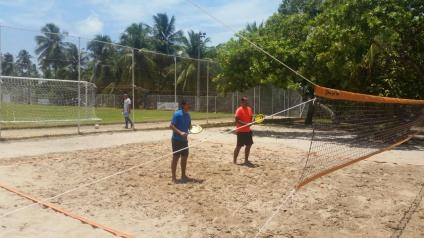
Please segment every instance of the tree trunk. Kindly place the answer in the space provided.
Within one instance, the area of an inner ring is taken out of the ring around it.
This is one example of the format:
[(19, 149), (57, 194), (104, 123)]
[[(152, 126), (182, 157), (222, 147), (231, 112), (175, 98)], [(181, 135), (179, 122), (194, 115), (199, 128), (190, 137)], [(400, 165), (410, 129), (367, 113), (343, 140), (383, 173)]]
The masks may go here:
[(305, 125), (312, 125), (313, 121), (313, 117), (315, 109), (315, 103), (313, 102), (308, 108), (307, 114), (305, 120)]

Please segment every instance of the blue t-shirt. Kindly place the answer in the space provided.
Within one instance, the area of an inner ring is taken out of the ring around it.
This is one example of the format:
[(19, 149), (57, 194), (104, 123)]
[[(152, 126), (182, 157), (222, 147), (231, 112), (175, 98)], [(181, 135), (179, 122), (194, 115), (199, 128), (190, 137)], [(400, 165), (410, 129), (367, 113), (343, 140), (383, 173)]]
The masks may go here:
[[(189, 132), (189, 128), (191, 124), (191, 118), (189, 114), (190, 113), (184, 112), (184, 111), (180, 109), (175, 112), (172, 118), (171, 123), (173, 125), (178, 129), (181, 131), (188, 133)], [(185, 138), (174, 132), (173, 131), (172, 139), (180, 141), (187, 141), (186, 138)]]

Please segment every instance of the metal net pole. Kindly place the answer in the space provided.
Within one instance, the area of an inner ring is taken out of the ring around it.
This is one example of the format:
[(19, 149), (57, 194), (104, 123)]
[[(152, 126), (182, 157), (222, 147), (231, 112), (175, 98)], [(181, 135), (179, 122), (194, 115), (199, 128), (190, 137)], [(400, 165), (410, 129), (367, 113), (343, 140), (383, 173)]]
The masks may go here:
[(206, 93), (206, 104), (207, 112), (206, 110), (207, 114), (207, 123), (208, 125), (209, 113), (209, 61), (207, 61), (207, 66), (206, 71), (207, 69), (206, 78), (206, 86), (207, 84)]
[(78, 37), (78, 111), (77, 128), (77, 133), (79, 134), (81, 133), (80, 128), (80, 120), (81, 114), (80, 110), (81, 104), (81, 67), (81, 52), (80, 37)]
[(177, 103), (177, 59), (175, 55), (174, 56), (174, 104), (175, 106), (179, 105)]
[[(2, 76), (2, 64), (3, 60), (2, 47), (2, 26), (0, 23), (0, 76)], [(2, 112), (1, 114), (2, 106), (2, 97), (3, 99), (2, 92), (2, 82), (0, 77), (0, 120), (1, 122), (2, 120)], [(2, 134), (2, 125), (0, 121), (0, 138), (1, 138)]]
[(133, 130), (135, 129), (135, 125), (134, 127), (135, 121), (135, 88), (135, 51), (136, 50), (132, 49), (132, 107), (133, 111), (132, 114)]

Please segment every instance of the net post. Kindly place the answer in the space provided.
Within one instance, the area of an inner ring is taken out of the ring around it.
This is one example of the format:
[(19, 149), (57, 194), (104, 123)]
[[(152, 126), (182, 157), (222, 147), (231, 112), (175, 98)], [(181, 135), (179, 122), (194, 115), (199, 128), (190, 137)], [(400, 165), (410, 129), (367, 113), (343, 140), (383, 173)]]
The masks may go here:
[[(3, 99), (2, 92), (2, 81), (1, 77), (3, 72), (2, 71), (3, 54), (2, 51), (2, 26), (0, 23), (0, 119), (2, 122), (2, 97)], [(2, 124), (0, 121), (0, 140), (2, 136)]]
[(81, 114), (80, 110), (81, 104), (81, 67), (81, 45), (80, 43), (81, 39), (82, 38), (78, 37), (78, 110), (77, 127), (77, 134), (79, 134), (81, 133), (80, 128), (80, 120)]
[(253, 113), (256, 114), (256, 85), (253, 89)]
[(175, 55), (173, 56), (174, 62), (174, 104), (176, 107), (177, 103), (177, 59)]
[(132, 103), (132, 111), (133, 109), (132, 115), (132, 119), (133, 125), (132, 129), (135, 130), (135, 125), (134, 127), (135, 121), (135, 49), (130, 50), (132, 51), (132, 98), (133, 96)]
[(85, 110), (84, 108), (85, 113), (85, 117), (87, 117), (88, 107), (88, 82), (84, 82), (85, 86)]
[(214, 96), (214, 110), (216, 115), (217, 111), (217, 103), (216, 105), (217, 101), (217, 96)]
[(206, 121), (208, 125), (209, 115), (209, 61), (207, 61), (207, 66), (206, 71), (207, 69), (206, 80), (207, 87), (206, 90), (206, 102), (207, 112), (206, 110), (207, 116), (207, 121)]

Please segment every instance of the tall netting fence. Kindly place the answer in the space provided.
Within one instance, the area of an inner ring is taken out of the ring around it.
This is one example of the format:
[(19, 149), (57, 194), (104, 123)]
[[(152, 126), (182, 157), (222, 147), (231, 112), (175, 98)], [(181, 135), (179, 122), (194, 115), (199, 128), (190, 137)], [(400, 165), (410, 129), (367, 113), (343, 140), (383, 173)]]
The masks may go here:
[[(220, 72), (220, 64), (209, 59), (199, 59), (189, 54), (183, 49), (168, 54), (116, 44), (108, 36), (98, 36), (89, 39), (70, 35), (58, 29), (53, 25), (47, 25), (40, 31), (36, 31), (0, 26), (0, 74), (4, 79), (4, 90), (1, 99), (4, 105), (20, 104), (25, 106), (16, 107), (2, 106), (2, 128), (37, 125), (60, 125), (78, 126), (77, 132), (81, 132), (80, 125), (92, 125), (99, 122), (95, 119), (100, 118), (103, 124), (122, 122), (123, 94), (128, 95), (136, 112), (130, 114), (134, 122), (154, 121), (157, 114), (157, 120), (169, 120), (168, 115), (178, 108), (178, 103), (183, 99), (191, 103), (197, 119), (207, 119), (214, 118), (232, 121), (232, 115), (239, 105), (241, 96), (248, 96), (255, 113), (270, 114), (280, 111), (302, 102), (302, 97), (298, 90), (285, 90), (269, 85), (261, 85), (243, 92), (220, 93), (214, 80)], [(282, 117), (301, 117), (304, 110), (300, 108), (286, 112)], [(64, 108), (61, 114), (42, 112), (44, 106), (51, 109), (53, 105)]]

